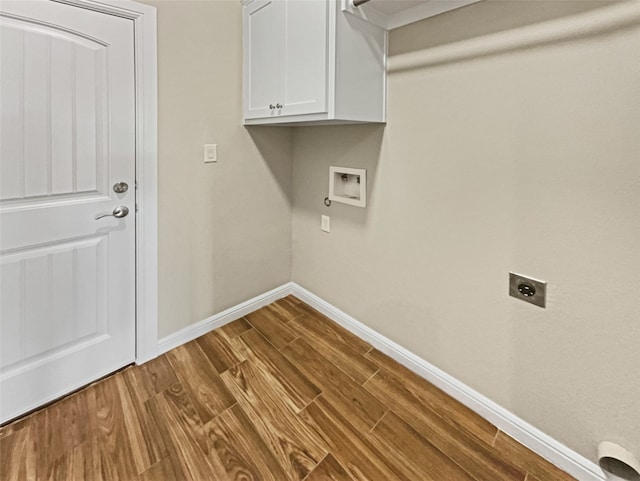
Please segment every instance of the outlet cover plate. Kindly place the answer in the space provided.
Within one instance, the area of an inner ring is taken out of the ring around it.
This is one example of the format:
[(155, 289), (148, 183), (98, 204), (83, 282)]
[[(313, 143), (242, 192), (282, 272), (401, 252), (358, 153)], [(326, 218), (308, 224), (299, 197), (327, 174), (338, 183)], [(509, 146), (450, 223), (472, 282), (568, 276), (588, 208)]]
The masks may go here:
[[(510, 272), (509, 275), (509, 295), (523, 301), (533, 304), (542, 308), (546, 308), (546, 282), (516, 273)], [(530, 295), (524, 295), (518, 287), (523, 286), (523, 291)]]

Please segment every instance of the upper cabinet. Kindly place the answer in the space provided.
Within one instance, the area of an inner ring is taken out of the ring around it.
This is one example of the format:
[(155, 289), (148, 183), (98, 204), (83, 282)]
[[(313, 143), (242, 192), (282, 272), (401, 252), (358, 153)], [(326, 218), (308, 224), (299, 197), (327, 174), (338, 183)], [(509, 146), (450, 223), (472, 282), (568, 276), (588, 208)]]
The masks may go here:
[(244, 121), (246, 125), (267, 124), (320, 124), (385, 121), (386, 69), (387, 32), (383, 29), (344, 11), (342, 0), (249, 0), (244, 2), (243, 11)]

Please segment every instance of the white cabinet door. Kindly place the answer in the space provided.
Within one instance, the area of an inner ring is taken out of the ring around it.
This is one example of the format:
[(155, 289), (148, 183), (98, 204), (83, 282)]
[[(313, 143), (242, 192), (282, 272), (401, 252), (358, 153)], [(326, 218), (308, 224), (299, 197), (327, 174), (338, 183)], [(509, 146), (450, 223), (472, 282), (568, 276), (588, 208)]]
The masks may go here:
[[(0, 423), (67, 393), (135, 360), (135, 110), (133, 21), (51, 1), (4, 1), (0, 5), (0, 62), (2, 66), (0, 102)], [(112, 213), (119, 205), (130, 209), (126, 218), (105, 217), (96, 221), (96, 215)], [(115, 182), (126, 182), (130, 188), (124, 193), (114, 193)]]
[(245, 7), (243, 16), (244, 28), (244, 66), (245, 118), (257, 118), (280, 117), (327, 112), (327, 94), (328, 24), (329, 4), (328, 0), (254, 0)]
[(284, 106), (278, 114), (284, 116), (310, 114), (327, 112), (328, 54), (329, 45), (328, 38), (328, 26), (329, 4), (327, 0), (286, 1), (286, 30), (284, 52), (284, 57), (281, 66), (285, 71), (284, 80), (284, 98), (278, 101)]
[(283, 95), (284, 79), (283, 56), (286, 30), (284, 25), (285, 17), (285, 2), (281, 0), (255, 0), (244, 8), (243, 17), (244, 55), (244, 110), (245, 118), (262, 118), (277, 115), (275, 106)]

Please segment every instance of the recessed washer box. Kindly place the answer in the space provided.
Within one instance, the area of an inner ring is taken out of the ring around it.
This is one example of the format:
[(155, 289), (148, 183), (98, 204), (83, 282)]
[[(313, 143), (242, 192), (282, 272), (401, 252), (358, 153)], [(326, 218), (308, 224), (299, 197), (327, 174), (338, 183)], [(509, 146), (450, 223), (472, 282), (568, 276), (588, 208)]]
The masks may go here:
[(338, 202), (358, 207), (366, 207), (366, 170), (344, 167), (330, 166), (329, 193), (329, 199), (333, 202)]

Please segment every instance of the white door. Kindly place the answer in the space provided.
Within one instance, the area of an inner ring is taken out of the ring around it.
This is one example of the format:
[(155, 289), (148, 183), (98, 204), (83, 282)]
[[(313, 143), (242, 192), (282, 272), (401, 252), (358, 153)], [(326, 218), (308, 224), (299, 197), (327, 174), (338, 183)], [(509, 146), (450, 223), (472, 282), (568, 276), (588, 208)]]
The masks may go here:
[[(0, 422), (6, 421), (86, 384), (135, 360), (135, 159), (134, 58), (133, 21), (46, 0), (0, 2), (0, 298)], [(100, 215), (113, 213), (118, 206), (129, 209), (128, 215), (118, 218), (112, 216), (95, 219)], [(127, 192), (114, 192), (115, 183), (128, 183)]]

